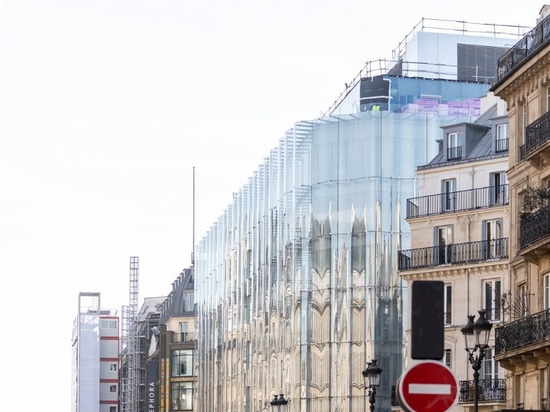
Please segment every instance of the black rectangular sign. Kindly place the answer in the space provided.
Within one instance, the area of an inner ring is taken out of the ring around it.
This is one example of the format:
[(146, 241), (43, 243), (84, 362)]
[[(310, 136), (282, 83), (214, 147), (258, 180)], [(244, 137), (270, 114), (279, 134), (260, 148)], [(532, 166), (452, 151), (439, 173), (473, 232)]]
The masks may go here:
[(431, 360), (442, 360), (444, 353), (444, 285), (442, 281), (415, 281), (412, 283), (411, 328), (411, 357), (414, 359)]

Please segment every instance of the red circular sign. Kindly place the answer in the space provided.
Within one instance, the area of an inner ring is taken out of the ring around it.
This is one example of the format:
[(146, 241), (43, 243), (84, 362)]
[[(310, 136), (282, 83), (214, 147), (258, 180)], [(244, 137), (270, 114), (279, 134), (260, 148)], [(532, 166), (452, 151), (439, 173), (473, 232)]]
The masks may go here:
[(457, 381), (451, 370), (443, 364), (435, 361), (424, 361), (415, 365), (403, 373), (399, 379), (398, 384), (398, 398), (403, 408), (409, 412), (444, 412), (451, 408), (455, 403), (457, 398)]

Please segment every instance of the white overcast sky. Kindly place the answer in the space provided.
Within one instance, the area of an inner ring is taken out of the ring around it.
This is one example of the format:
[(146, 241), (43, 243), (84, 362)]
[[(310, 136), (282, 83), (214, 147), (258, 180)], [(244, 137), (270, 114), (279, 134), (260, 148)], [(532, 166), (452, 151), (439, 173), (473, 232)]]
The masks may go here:
[(6, 327), (0, 353), (5, 385), (0, 410), (40, 409), (70, 411), (71, 330), (80, 291), (101, 291), (103, 307), (117, 309), (128, 303), (129, 256), (140, 256), (140, 298), (167, 294), (180, 271), (189, 266), (192, 247), (192, 198), (193, 166), (196, 174), (196, 241), (200, 240), (269, 152), (295, 121), (316, 118), (325, 111), (368, 60), (391, 57), (391, 51), (422, 18), (534, 26), (542, 3), (529, 1), (507, 5), (501, 1), (463, 1), (269, 0), (150, 0), (0, 0), (0, 274), (2, 278), (0, 309)]

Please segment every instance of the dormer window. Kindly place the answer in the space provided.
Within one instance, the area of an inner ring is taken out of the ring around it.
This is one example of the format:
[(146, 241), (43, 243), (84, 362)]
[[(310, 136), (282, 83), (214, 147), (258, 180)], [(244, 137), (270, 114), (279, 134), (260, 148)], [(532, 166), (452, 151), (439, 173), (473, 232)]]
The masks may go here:
[(496, 140), (495, 151), (498, 152), (509, 151), (508, 124), (506, 123), (496, 125)]
[(453, 160), (462, 158), (462, 147), (459, 143), (459, 135), (457, 132), (447, 133), (447, 160)]

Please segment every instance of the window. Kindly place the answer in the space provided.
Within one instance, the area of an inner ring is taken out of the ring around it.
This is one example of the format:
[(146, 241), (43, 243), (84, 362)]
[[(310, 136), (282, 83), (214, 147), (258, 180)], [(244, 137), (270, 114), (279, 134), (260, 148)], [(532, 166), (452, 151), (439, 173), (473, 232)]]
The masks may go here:
[(508, 123), (501, 124), (496, 124), (496, 138), (495, 151), (498, 152), (508, 151), (509, 147)]
[(453, 230), (452, 226), (443, 226), (435, 228), (435, 249), (434, 247), (435, 255), (435, 263), (440, 265), (445, 264), (450, 264), (452, 261), (452, 238)]
[(499, 369), (498, 364), (495, 360), (493, 356), (493, 351), (490, 347), (485, 350), (485, 355), (480, 373), (481, 379), (491, 380), (499, 378)]
[(117, 392), (117, 386), (115, 385), (110, 385), (109, 389), (111, 393), (113, 393)]
[(523, 284), (518, 287), (518, 297), (514, 305), (514, 314), (516, 318), (521, 318), (527, 316), (528, 310), (528, 298), (527, 300), (528, 295), (526, 286), (527, 285)]
[(544, 295), (543, 302), (544, 305), (543, 310), (550, 309), (550, 274), (545, 274), (543, 278), (543, 297)]
[(449, 160), (458, 159), (462, 159), (462, 148), (459, 144), (459, 134), (455, 132), (447, 134), (447, 159)]
[(546, 102), (547, 108), (547, 112), (550, 112), (550, 87), (548, 87), (547, 90), (547, 95)]
[(180, 323), (181, 341), (184, 342), (185, 342), (189, 340), (188, 327), (188, 322), (182, 322)]
[(451, 325), (452, 323), (452, 286), (450, 285), (445, 285), (444, 288), (444, 324), (447, 325)]
[(106, 329), (116, 329), (118, 328), (116, 320), (109, 320), (103, 319), (105, 320), (101, 320), (101, 328)]
[(110, 371), (117, 371), (118, 367), (117, 363), (111, 363), (110, 366)]
[(174, 350), (172, 353), (172, 376), (193, 376), (193, 350)]
[(184, 310), (187, 311), (193, 311), (194, 309), (194, 292), (185, 292), (184, 295)]
[(486, 310), (486, 318), (491, 321), (497, 321), (501, 320), (501, 311), (502, 313), (501, 304), (501, 280), (486, 280), (483, 285), (484, 291), (484, 307)]
[(456, 208), (456, 179), (446, 179), (442, 181), (442, 211), (454, 211)]
[(172, 382), (171, 391), (171, 395), (172, 411), (184, 411), (193, 410), (193, 388), (191, 382)]
[(451, 368), (452, 366), (452, 353), (450, 349), (445, 349), (444, 353), (443, 362), (447, 367)]
[(109, 408), (109, 412), (117, 412), (117, 407), (115, 406), (110, 406)]
[(508, 204), (508, 185), (506, 172), (502, 171), (500, 172), (490, 173), (490, 205), (501, 205)]
[(521, 122), (520, 124), (522, 128), (521, 133), (523, 145), (524, 144), (526, 143), (526, 129), (528, 125), (528, 119), (527, 104), (523, 104), (522, 107), (522, 117)]
[(496, 259), (504, 257), (507, 255), (507, 251), (505, 242), (502, 237), (502, 219), (495, 219), (483, 221), (482, 234), (483, 241), (482, 246), (484, 259)]

